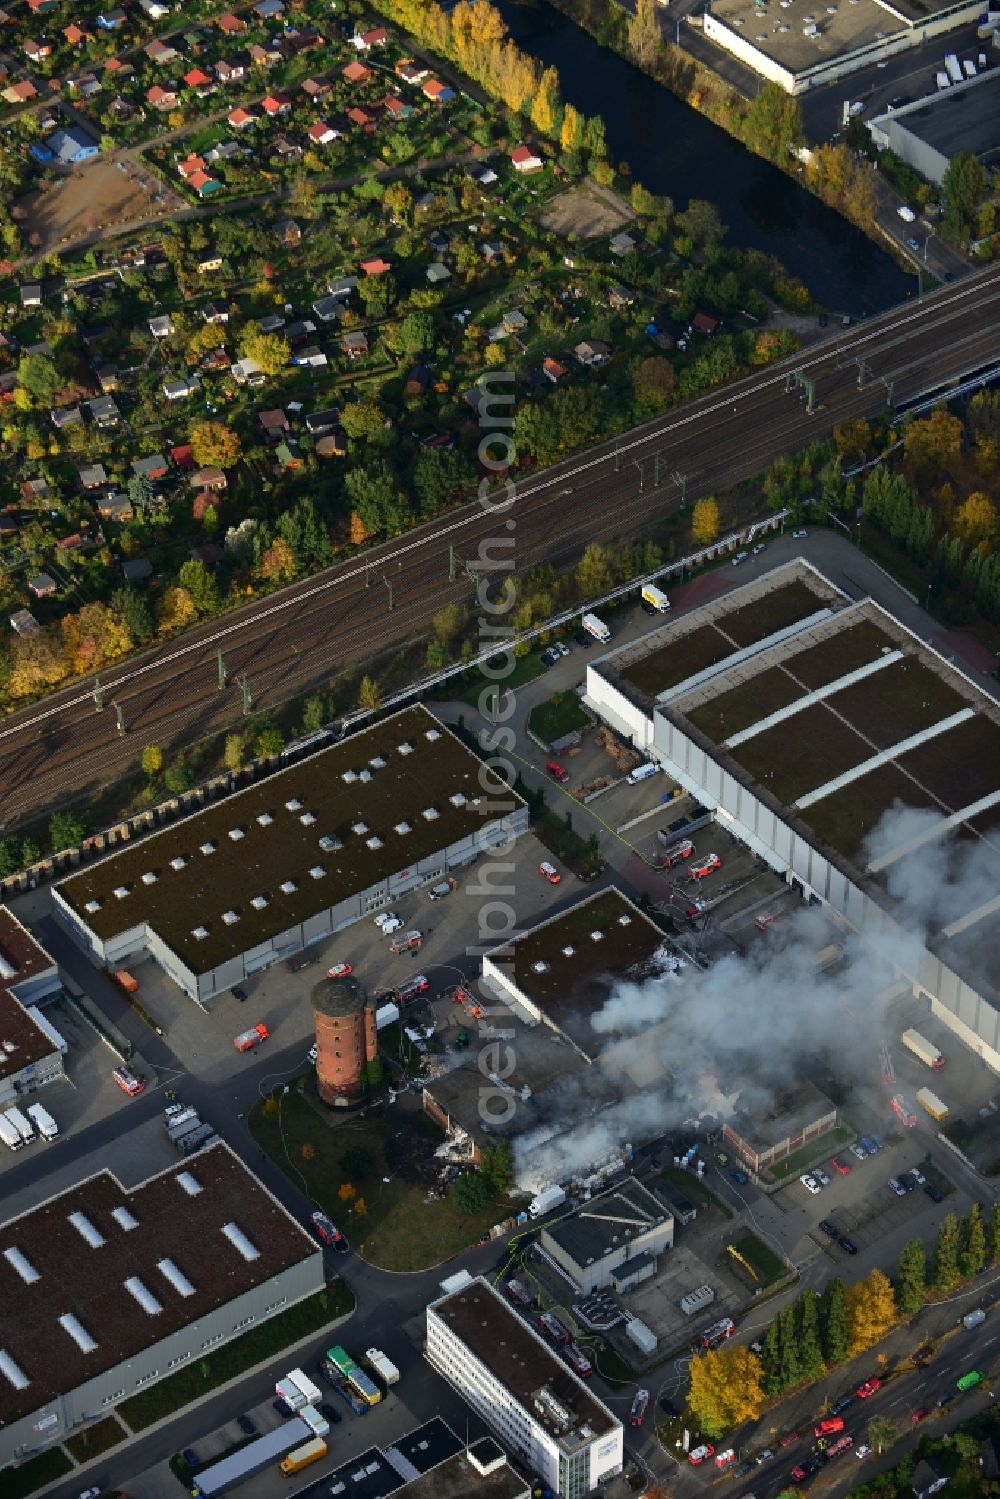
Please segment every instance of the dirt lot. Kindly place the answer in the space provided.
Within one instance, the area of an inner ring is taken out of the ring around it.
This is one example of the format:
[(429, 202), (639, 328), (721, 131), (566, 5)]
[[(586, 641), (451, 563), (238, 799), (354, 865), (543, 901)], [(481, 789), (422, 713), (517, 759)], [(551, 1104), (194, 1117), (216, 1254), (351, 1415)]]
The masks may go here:
[(553, 199), (541, 216), (544, 227), (564, 236), (575, 234), (582, 238), (613, 234), (635, 216), (627, 205), (615, 195), (588, 180), (581, 187), (568, 190)]
[(152, 207), (148, 192), (110, 161), (97, 161), (79, 168), (35, 195), (26, 203), (27, 215), (25, 227), (33, 245), (49, 250), (68, 240), (145, 216)]

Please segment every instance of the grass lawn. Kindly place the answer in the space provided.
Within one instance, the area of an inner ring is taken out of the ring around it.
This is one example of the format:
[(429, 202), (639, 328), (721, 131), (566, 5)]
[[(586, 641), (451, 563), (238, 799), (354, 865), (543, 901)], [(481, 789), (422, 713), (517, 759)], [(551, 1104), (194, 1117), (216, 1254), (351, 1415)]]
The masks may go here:
[(247, 1371), (354, 1309), (355, 1298), (343, 1281), (335, 1278), (321, 1291), (279, 1314), (213, 1353), (201, 1358), (118, 1406), (117, 1412), (134, 1432), (140, 1431), (209, 1393), (213, 1389)]
[[(396, 1171), (410, 1158), (429, 1154), (444, 1136), (424, 1113), (395, 1108), (344, 1117), (332, 1128), (304, 1097), (294, 1092), (283, 1098), (280, 1116), (268, 1117), (260, 1106), (250, 1116), (250, 1128), (257, 1142), (342, 1228), (357, 1251), (372, 1264), (395, 1271), (412, 1272), (435, 1265), (477, 1242), (481, 1234), (511, 1213), (511, 1205), (501, 1200), (472, 1215), (460, 1212), (448, 1199), (427, 1201), (426, 1185), (405, 1180)], [(341, 1164), (347, 1151), (360, 1148), (368, 1152), (371, 1161), (366, 1171), (348, 1173)], [(337, 1191), (347, 1181), (357, 1190), (353, 1203), (342, 1200)], [(302, 1158), (305, 1145), (312, 1148), (311, 1159)], [(365, 1207), (362, 1215), (356, 1209), (360, 1200)]]
[[(516, 659), (512, 671), (496, 682), (485, 676), (479, 668), (473, 669), (463, 675), (443, 684), (439, 695), (446, 700), (465, 702), (478, 709), (480, 705), (480, 694), (488, 687), (493, 693), (514, 690), (544, 674), (545, 668), (539, 659), (540, 651), (533, 651)], [(491, 699), (489, 695), (484, 701), (488, 704)]]
[(119, 1422), (113, 1415), (105, 1418), (66, 1440), (65, 1446), (77, 1463), (82, 1464), (107, 1451), (125, 1439), (127, 1434)]
[(769, 1168), (771, 1175), (777, 1180), (785, 1180), (808, 1171), (810, 1166), (838, 1153), (838, 1148), (855, 1140), (858, 1135), (857, 1131), (844, 1124), (840, 1124), (819, 1140), (814, 1140), (779, 1163)]
[(745, 1268), (740, 1262), (750, 1266), (753, 1273), (751, 1277), (755, 1285), (769, 1285), (786, 1274), (789, 1269), (781, 1258), (756, 1236), (752, 1234), (747, 1234), (732, 1242), (731, 1248), (734, 1254), (724, 1250), (722, 1257), (725, 1261), (734, 1263), (741, 1268)]
[(3, 1499), (21, 1499), (37, 1490), (58, 1480), (72, 1470), (72, 1462), (59, 1447), (55, 1447), (29, 1460), (18, 1467), (5, 1469), (3, 1475)]
[(543, 743), (548, 744), (588, 725), (591, 721), (584, 709), (576, 692), (569, 690), (557, 693), (532, 709), (528, 718), (528, 727)]

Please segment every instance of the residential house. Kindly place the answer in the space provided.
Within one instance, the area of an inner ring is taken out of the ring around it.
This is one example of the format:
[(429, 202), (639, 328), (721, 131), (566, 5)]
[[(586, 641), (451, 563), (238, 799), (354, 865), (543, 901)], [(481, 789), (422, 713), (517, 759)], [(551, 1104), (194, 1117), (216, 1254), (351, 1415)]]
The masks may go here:
[(293, 347), (307, 342), (312, 335), (316, 333), (316, 325), (309, 319), (292, 321), (286, 326), (285, 335), (289, 343)]
[(81, 486), (85, 491), (101, 488), (108, 483), (108, 477), (103, 464), (96, 463), (82, 466), (78, 469), (78, 473)]
[(146, 93), (146, 100), (150, 107), (160, 112), (167, 112), (176, 108), (179, 101), (177, 91), (170, 87), (163, 87), (156, 83)]
[(221, 325), (227, 323), (230, 318), (229, 310), (225, 305), (219, 302), (211, 301), (202, 310), (202, 317), (207, 324)]
[(328, 323), (333, 322), (341, 318), (345, 309), (344, 299), (331, 296), (327, 296), (318, 299), (312, 303), (312, 310), (321, 322)]
[(275, 457), (278, 467), (282, 470), (301, 468), (303, 461), (301, 451), (298, 444), (294, 438), (290, 438), (285, 441), (279, 443), (275, 450)]
[(44, 165), (51, 163), (54, 159), (53, 153), (50, 148), (41, 141), (34, 141), (28, 148), (30, 156), (36, 161)]
[(293, 219), (283, 219), (274, 224), (274, 232), (286, 248), (295, 246), (301, 243), (302, 237), (301, 226)]
[(637, 241), (629, 232), (621, 231), (612, 237), (609, 242), (609, 247), (612, 255), (618, 258), (623, 257), (636, 248)]
[(42, 289), (40, 284), (34, 283), (26, 283), (19, 288), (20, 301), (23, 308), (33, 308), (42, 306)]
[(122, 524), (132, 519), (134, 515), (134, 506), (127, 492), (123, 491), (109, 491), (98, 497), (96, 503), (98, 513), (102, 519)]
[(29, 60), (37, 64), (50, 57), (53, 51), (52, 43), (44, 38), (28, 40), (24, 47), (24, 51)]
[(363, 330), (348, 332), (342, 339), (341, 346), (351, 359), (367, 356), (369, 349), (367, 335)]
[(266, 95), (261, 105), (264, 112), (270, 117), (284, 116), (290, 113), (292, 108), (292, 101), (286, 94)]
[(41, 628), (38, 622), (29, 610), (23, 608), (14, 611), (9, 617), (10, 626), (16, 634), (22, 637), (36, 632)]
[(124, 25), (126, 18), (126, 11), (120, 7), (98, 14), (96, 18), (96, 28), (109, 32), (117, 31)]
[(913, 1470), (911, 1481), (911, 1490), (916, 1499), (928, 1499), (948, 1484), (949, 1476), (934, 1458), (926, 1458), (917, 1462)]
[(225, 548), (219, 542), (208, 542), (190, 548), (190, 555), (193, 560), (202, 562), (206, 567), (211, 568), (217, 567), (225, 558)]
[(325, 408), (309, 414), (305, 418), (306, 430), (313, 436), (321, 436), (339, 426), (340, 420), (340, 412), (338, 408)]
[(78, 47), (93, 40), (93, 33), (82, 28), (74, 22), (63, 28), (63, 35), (67, 43), (73, 47)]
[(315, 443), (315, 453), (321, 458), (346, 456), (348, 450), (346, 434), (341, 427), (321, 437)]
[(183, 81), (186, 87), (194, 90), (199, 98), (206, 97), (215, 91), (216, 84), (212, 77), (199, 67), (195, 67), (183, 75)]
[(196, 269), (199, 274), (207, 274), (221, 270), (223, 266), (223, 257), (216, 252), (212, 252), (197, 262)]
[(616, 284), (609, 287), (608, 298), (609, 305), (613, 310), (620, 311), (629, 307), (634, 303), (635, 294), (632, 288), (621, 284)]
[(698, 311), (692, 318), (691, 325), (693, 331), (707, 338), (712, 338), (721, 328), (720, 320), (706, 313)]
[(50, 411), (50, 419), (57, 430), (62, 431), (72, 426), (82, 424), (83, 420), (82, 412), (79, 404), (67, 407), (55, 408)]
[(249, 59), (245, 60), (241, 57), (220, 60), (214, 64), (214, 71), (220, 82), (226, 85), (242, 81), (246, 75)]
[(308, 51), (325, 44), (325, 40), (321, 33), (314, 27), (306, 27), (299, 29), (286, 30), (283, 35), (280, 44), (283, 55), (286, 59), (301, 55)]
[(428, 77), (430, 71), (428, 67), (411, 58), (401, 59), (396, 65), (395, 72), (403, 81), (415, 85), (420, 83)]
[(388, 30), (384, 27), (378, 27), (361, 34), (356, 34), (351, 37), (351, 44), (360, 52), (366, 52), (375, 47), (384, 47), (388, 40)]
[(246, 130), (256, 124), (258, 118), (254, 112), (240, 106), (230, 111), (226, 119), (231, 127), (240, 131)]
[(286, 320), (284, 316), (280, 314), (269, 314), (257, 320), (258, 324), (262, 332), (269, 333), (276, 332), (285, 326)]
[(272, 19), (282, 14), (284, 10), (283, 0), (259, 0), (253, 7), (255, 13), (262, 19)]
[(133, 460), (131, 466), (134, 474), (138, 477), (144, 477), (151, 480), (158, 480), (164, 478), (168, 472), (167, 460), (162, 455), (158, 453), (141, 458)]
[(451, 102), (457, 97), (454, 89), (436, 79), (429, 79), (422, 84), (422, 92), (430, 100), (441, 105)]
[(135, 73), (134, 65), (126, 59), (115, 57), (111, 57), (105, 61), (104, 66), (105, 71), (111, 74), (116, 81), (133, 77)]
[(496, 172), (488, 165), (471, 167), (468, 175), (482, 188), (493, 185), (499, 180)]
[(170, 449), (170, 459), (176, 468), (183, 471), (188, 471), (195, 467), (192, 448), (190, 444), (181, 444)]
[(222, 189), (222, 182), (204, 172), (197, 172), (187, 179), (187, 185), (193, 189), (199, 198), (205, 198)]
[(358, 278), (353, 276), (342, 276), (334, 279), (327, 284), (327, 292), (334, 297), (347, 299), (352, 291), (356, 290), (359, 284)]
[(85, 72), (77, 75), (68, 76), (66, 81), (71, 95), (75, 98), (90, 98), (101, 90), (102, 85), (93, 72)]
[(519, 309), (515, 308), (503, 313), (502, 324), (506, 333), (515, 334), (524, 331), (528, 325), (528, 321), (525, 315)]
[(165, 381), (162, 386), (163, 393), (166, 399), (172, 402), (187, 399), (198, 392), (199, 381), (197, 375), (193, 374)]
[(542, 372), (552, 384), (556, 384), (566, 377), (568, 372), (567, 366), (552, 356), (545, 356), (542, 363)]
[(333, 84), (328, 80), (319, 80), (309, 77), (301, 84), (302, 92), (313, 102), (319, 103), (326, 99), (333, 91)]
[(430, 380), (430, 373), (427, 368), (421, 365), (417, 365), (408, 370), (405, 380), (403, 391), (404, 396), (412, 398), (419, 397), (425, 394)]
[(515, 170), (520, 173), (529, 173), (542, 169), (544, 162), (528, 145), (520, 144), (510, 154), (510, 158)]
[(206, 164), (205, 159), (200, 155), (191, 152), (187, 157), (175, 163), (176, 169), (180, 177), (186, 180), (196, 173), (204, 171)]
[(600, 339), (585, 339), (576, 345), (573, 350), (573, 355), (581, 365), (588, 367), (599, 367), (608, 362), (612, 354), (611, 346)]
[(222, 161), (230, 160), (241, 155), (243, 150), (235, 139), (221, 142), (209, 149), (206, 153), (206, 161), (213, 164)]
[(95, 377), (102, 392), (106, 394), (118, 388), (118, 372), (116, 367), (109, 364), (100, 364), (95, 367)]
[(268, 440), (272, 442), (279, 441), (290, 428), (288, 419), (284, 411), (279, 408), (258, 412), (258, 420)]
[(99, 428), (107, 428), (116, 426), (120, 422), (121, 414), (114, 399), (111, 395), (104, 395), (90, 399), (88, 403), (92, 419)]
[(427, 268), (425, 272), (426, 278), (431, 285), (437, 285), (442, 284), (451, 279), (451, 272), (447, 266), (440, 261), (431, 263)]
[(286, 134), (280, 133), (274, 141), (273, 146), (275, 154), (286, 161), (299, 160), (303, 154), (303, 148), (298, 142), (291, 140)]
[(355, 106), (347, 110), (346, 118), (369, 134), (373, 133), (375, 126), (375, 115), (363, 108)]
[(175, 330), (170, 314), (156, 316), (148, 320), (148, 325), (153, 338), (162, 339), (171, 336)]
[(27, 585), (29, 592), (37, 599), (41, 599), (57, 593), (57, 585), (54, 579), (43, 571), (30, 580)]
[(35, 15), (45, 15), (54, 11), (58, 8), (59, 0), (27, 0), (29, 10)]
[(200, 357), (199, 364), (202, 369), (208, 371), (220, 371), (228, 368), (230, 363), (230, 356), (223, 346), (206, 352)]
[(139, 0), (140, 7), (152, 20), (160, 20), (166, 18), (170, 12), (170, 6), (163, 0)]
[(246, 30), (247, 24), (242, 17), (232, 12), (227, 12), (217, 19), (216, 25), (225, 35), (230, 36), (236, 35)]
[(338, 132), (324, 122), (316, 122), (308, 128), (307, 133), (310, 140), (319, 145), (329, 145), (338, 138)]
[(360, 269), (367, 277), (378, 277), (389, 273), (392, 268), (391, 263), (378, 256), (360, 262)]
[(3, 90), (3, 97), (5, 101), (13, 105), (25, 103), (38, 96), (38, 91), (30, 80), (23, 80), (9, 86)]
[(269, 68), (279, 65), (284, 59), (280, 46), (272, 44), (262, 45), (253, 42), (246, 51), (251, 65), (262, 68)]
[(204, 489), (212, 491), (222, 491), (226, 489), (228, 481), (225, 472), (217, 466), (207, 466), (196, 470), (190, 475), (188, 481), (191, 486), (197, 489)]
[(298, 367), (317, 368), (326, 368), (329, 362), (326, 354), (318, 346), (308, 346), (292, 354), (292, 364)]
[(367, 83), (374, 75), (373, 70), (357, 60), (353, 60), (341, 70), (342, 77), (351, 84), (360, 85)]
[(382, 101), (382, 106), (391, 118), (402, 121), (408, 119), (413, 113), (413, 107), (397, 95), (387, 95)]
[(265, 383), (266, 377), (261, 368), (254, 360), (245, 357), (231, 364), (230, 370), (238, 385), (260, 386)]
[(143, 49), (146, 55), (154, 64), (162, 66), (174, 61), (178, 56), (176, 49), (158, 39), (154, 39)]
[(502, 260), (505, 252), (505, 248), (504, 243), (500, 240), (487, 240), (480, 243), (480, 252), (483, 258), (487, 263), (491, 263), (497, 260)]
[(435, 228), (427, 237), (427, 241), (429, 246), (436, 254), (441, 255), (446, 254), (450, 248), (450, 240), (448, 235), (442, 228)]
[(48, 144), (55, 158), (63, 165), (75, 165), (96, 158), (99, 153), (99, 147), (96, 141), (89, 137), (81, 130), (72, 126), (54, 132), (48, 139)]
[(22, 498), (29, 504), (36, 505), (44, 501), (50, 490), (48, 482), (44, 477), (37, 477), (23, 482), (20, 487)]
[(128, 584), (133, 585), (147, 581), (153, 574), (152, 565), (148, 558), (142, 557), (125, 560), (122, 564), (122, 572), (124, 580)]

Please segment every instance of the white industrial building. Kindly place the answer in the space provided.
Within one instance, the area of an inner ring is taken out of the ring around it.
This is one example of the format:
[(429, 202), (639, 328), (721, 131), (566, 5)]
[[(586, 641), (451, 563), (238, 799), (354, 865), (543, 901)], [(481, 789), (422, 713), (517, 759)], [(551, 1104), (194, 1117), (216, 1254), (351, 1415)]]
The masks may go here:
[(868, 130), (877, 148), (891, 150), (928, 180), (940, 186), (953, 157), (964, 152), (978, 157), (989, 171), (995, 167), (1000, 156), (1000, 73), (994, 68), (867, 121)]
[(0, 1468), (18, 1463), (100, 1418), (120, 1402), (325, 1286), (322, 1249), (243, 1165), (226, 1144), (219, 1143), (128, 1190), (105, 1169), (0, 1226)]
[(63, 1055), (66, 1049), (65, 1041), (36, 1006), (37, 1002), (61, 990), (61, 984), (55, 962), (11, 912), (5, 907), (0, 907), (0, 1108), (14, 1104), (63, 1076)]
[(674, 1219), (663, 1203), (636, 1179), (629, 1179), (541, 1229), (541, 1247), (570, 1278), (580, 1293), (589, 1293), (612, 1285), (620, 1293), (627, 1293), (656, 1273), (658, 1257), (673, 1247)]
[[(808, 564), (798, 559), (588, 664), (586, 703), (716, 815), (719, 824), (776, 870), (805, 900), (827, 907), (844, 931), (887, 936), (888, 954), (919, 953), (911, 972), (896, 968), (896, 977), (993, 1070), (1000, 1072), (1000, 949), (997, 890), (984, 888), (920, 944), (901, 936), (897, 906), (886, 885), (894, 867), (905, 870), (906, 860), (936, 858), (938, 841), (953, 833), (1000, 852), (1000, 713), (994, 700), (871, 600), (852, 602)], [(920, 833), (873, 856), (864, 841), (898, 803), (935, 813)]]
[(411, 707), (63, 880), (52, 892), (55, 914), (97, 962), (112, 969), (147, 951), (183, 991), (199, 1003), (459, 867), (528, 830), (528, 807), (424, 707)]
[(563, 1499), (578, 1499), (623, 1470), (624, 1440), (622, 1424), (482, 1277), (428, 1305), (425, 1352), (429, 1362), (464, 1398), (522, 1463)]

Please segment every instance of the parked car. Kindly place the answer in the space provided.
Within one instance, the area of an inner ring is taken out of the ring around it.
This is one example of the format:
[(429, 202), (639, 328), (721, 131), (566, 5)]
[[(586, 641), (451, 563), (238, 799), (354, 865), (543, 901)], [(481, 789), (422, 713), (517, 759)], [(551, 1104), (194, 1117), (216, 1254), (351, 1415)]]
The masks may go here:
[(732, 559), (732, 565), (737, 566), (749, 559), (750, 555), (749, 551), (744, 550), (737, 553)]
[(836, 1226), (831, 1220), (823, 1219), (818, 1224), (818, 1229), (829, 1237), (835, 1239), (839, 1238), (839, 1231)]
[(765, 1448), (755, 1456), (755, 1464), (759, 1466), (768, 1462), (774, 1458), (773, 1450), (769, 1448)]
[(861, 1137), (860, 1142), (868, 1155), (876, 1155), (880, 1147), (875, 1136), (871, 1135)]
[(911, 1416), (911, 1425), (919, 1424), (929, 1417), (931, 1413), (930, 1407), (924, 1406), (920, 1406), (914, 1410)]
[(821, 1191), (821, 1187), (811, 1175), (805, 1174), (800, 1177), (800, 1182), (810, 1194), (817, 1195)]
[(383, 911), (376, 914), (373, 920), (376, 927), (384, 930), (389, 923), (394, 923), (402, 924), (398, 916), (392, 912)]
[(188, 1448), (182, 1450), (181, 1455), (182, 1461), (191, 1469), (196, 1470), (201, 1467), (200, 1459), (197, 1454), (193, 1449)]
[(691, 1450), (688, 1455), (689, 1464), (693, 1466), (699, 1466), (710, 1457), (714, 1456), (715, 1449), (711, 1443), (703, 1443)]
[(248, 998), (248, 994), (246, 990), (240, 986), (234, 986), (231, 991), (232, 995), (240, 1002), (245, 1002)]
[(923, 1345), (916, 1350), (912, 1356), (912, 1360), (915, 1366), (922, 1368), (927, 1366), (933, 1356), (934, 1350), (932, 1345), (928, 1343)]
[(554, 885), (560, 883), (562, 876), (555, 866), (549, 861), (544, 861), (538, 866), (538, 871), (549, 883)]
[(793, 1430), (784, 1434), (779, 1437), (779, 1447), (786, 1448), (796, 1444), (800, 1438), (800, 1434), (797, 1430)]
[(565, 784), (570, 780), (570, 776), (568, 772), (560, 763), (554, 760), (550, 760), (546, 765), (546, 772), (553, 780), (560, 784)]
[(650, 1397), (649, 1390), (639, 1388), (636, 1392), (631, 1405), (629, 1416), (630, 1426), (641, 1428)]
[(339, 962), (332, 965), (327, 971), (326, 977), (336, 979), (346, 977), (353, 973), (353, 965), (348, 962)]
[(575, 643), (582, 648), (587, 649), (593, 643), (593, 639), (586, 631), (580, 631), (575, 634), (574, 639)]
[(402, 920), (397, 916), (393, 915), (381, 925), (381, 930), (384, 935), (390, 935), (402, 928), (403, 924)]
[(858, 1386), (855, 1392), (858, 1398), (862, 1400), (867, 1399), (874, 1395), (881, 1388), (881, 1380), (877, 1377), (871, 1377)]
[(252, 1419), (248, 1416), (244, 1414), (237, 1417), (235, 1421), (243, 1435), (252, 1436), (256, 1435), (257, 1429)]
[(859, 1252), (858, 1247), (850, 1238), (845, 1235), (839, 1235), (837, 1240), (839, 1247), (849, 1255), (855, 1255)]
[(340, 1413), (332, 1403), (328, 1402), (321, 1402), (318, 1408), (321, 1415), (331, 1424), (339, 1424), (342, 1418)]
[(822, 1188), (830, 1185), (831, 1178), (822, 1168), (816, 1167), (811, 1173)]
[[(747, 1460), (731, 1470), (732, 1476), (736, 1478), (740, 1478), (744, 1477), (749, 1473), (753, 1471), (753, 1464)], [(747, 1499), (746, 1495), (743, 1499)]]
[(346, 1238), (336, 1227), (325, 1213), (317, 1211), (310, 1214), (310, 1221), (313, 1231), (323, 1244), (330, 1246), (343, 1253), (348, 1247)]
[(856, 1142), (849, 1147), (851, 1153), (855, 1155), (857, 1159), (862, 1161), (868, 1158), (868, 1152), (860, 1142)]
[(569, 645), (564, 640), (558, 640), (553, 642), (552, 648), (562, 657), (568, 657), (571, 652)]
[(749, 1184), (749, 1177), (744, 1171), (737, 1169), (732, 1169), (729, 1173), (730, 1177), (737, 1185), (742, 1186)]
[(918, 1168), (911, 1168), (909, 1175), (918, 1186), (925, 1187), (927, 1184), (927, 1179)]
[(815, 1456), (810, 1456), (794, 1466), (791, 1470), (791, 1477), (798, 1482), (806, 1480), (817, 1472), (822, 1465), (822, 1458)]
[(542, 652), (539, 659), (545, 667), (550, 668), (556, 665), (561, 658), (560, 652), (551, 645)]
[(903, 1198), (906, 1194), (906, 1188), (898, 1177), (891, 1177), (888, 1182), (889, 1189), (898, 1196)]
[(834, 1156), (830, 1162), (836, 1172), (840, 1175), (846, 1175), (850, 1173), (851, 1168), (850, 1164), (846, 1162), (839, 1156)]
[(766, 543), (759, 543), (752, 548), (752, 556), (757, 556), (766, 550)]
[(807, 539), (809, 532), (805, 529), (797, 529), (792, 534), (794, 539)]
[(855, 1397), (853, 1393), (842, 1396), (838, 1399), (831, 1408), (830, 1413), (831, 1417), (840, 1415), (854, 1403)]
[(923, 1189), (933, 1203), (940, 1203), (943, 1201), (943, 1194), (935, 1185), (928, 1183)]
[(919, 251), (920, 247), (919, 243), (914, 237), (908, 237), (906, 240), (907, 247), (913, 251)]

